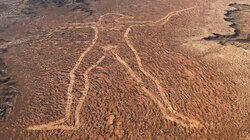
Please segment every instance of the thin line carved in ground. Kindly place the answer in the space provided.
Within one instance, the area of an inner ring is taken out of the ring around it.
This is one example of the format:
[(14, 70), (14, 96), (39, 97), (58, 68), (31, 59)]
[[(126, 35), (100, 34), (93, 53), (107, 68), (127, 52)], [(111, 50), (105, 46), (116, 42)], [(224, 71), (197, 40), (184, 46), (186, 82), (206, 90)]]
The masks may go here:
[[(114, 55), (116, 60), (123, 65), (134, 80), (139, 84), (142, 89), (159, 107), (164, 117), (168, 120), (175, 122), (180, 125), (184, 127), (195, 128), (201, 128), (204, 126), (200, 122), (194, 119), (189, 118), (178, 112), (173, 109), (171, 104), (167, 98), (161, 85), (157, 78), (152, 75), (144, 69), (137, 51), (134, 47), (128, 36), (132, 28), (138, 26), (160, 26), (165, 24), (169, 21), (171, 17), (177, 15), (181, 12), (189, 10), (195, 8), (193, 7), (189, 8), (176, 11), (172, 12), (168, 14), (164, 17), (156, 21), (125, 21), (121, 22), (120, 20), (126, 18), (134, 19), (132, 17), (117, 13), (108, 13), (101, 16), (100, 17), (97, 22), (81, 23), (75, 23), (70, 25), (70, 28), (91, 28), (95, 31), (95, 35), (90, 46), (81, 54), (73, 68), (69, 74), (70, 80), (67, 91), (67, 102), (66, 106), (65, 117), (59, 120), (45, 124), (40, 125), (36, 125), (28, 127), (27, 130), (51, 130), (55, 129), (72, 130), (77, 129), (81, 126), (80, 117), (80, 112), (84, 101), (89, 89), (89, 80), (88, 75), (91, 70), (100, 66), (97, 66), (106, 58), (105, 54), (93, 65), (88, 68), (84, 73), (85, 89), (81, 91), (82, 95), (79, 100), (78, 104), (75, 111), (75, 124), (72, 126), (63, 125), (63, 123), (69, 119), (72, 112), (71, 107), (73, 101), (73, 97), (72, 92), (75, 81), (75, 73), (86, 54), (93, 48), (96, 43), (98, 36), (99, 29), (110, 30), (104, 28), (101, 23), (104, 17), (110, 15), (116, 15), (121, 16), (114, 21), (120, 23), (133, 23), (126, 30), (123, 36), (128, 46), (132, 51), (136, 58), (136, 60), (140, 70), (143, 74), (154, 82), (161, 98), (162, 98), (163, 102), (162, 102), (144, 86), (142, 81), (140, 77), (134, 73), (134, 72), (129, 66), (118, 54), (113, 51), (118, 46), (109, 46), (103, 51), (111, 51)], [(59, 30), (66, 28), (64, 27), (60, 27)], [(167, 113), (167, 110), (172, 113), (171, 114)], [(49, 34), (50, 36), (53, 32)]]

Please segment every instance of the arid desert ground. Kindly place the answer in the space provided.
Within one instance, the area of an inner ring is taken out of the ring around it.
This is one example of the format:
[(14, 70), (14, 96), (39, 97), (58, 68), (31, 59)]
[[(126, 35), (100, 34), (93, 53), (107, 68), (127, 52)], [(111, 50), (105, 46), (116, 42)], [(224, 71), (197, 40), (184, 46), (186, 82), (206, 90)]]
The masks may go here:
[(246, 0), (0, 0), (0, 7), (0, 136), (0, 140), (15, 139), (84, 139), (250, 139), (249, 132), (249, 90), (250, 48), (250, 2)]

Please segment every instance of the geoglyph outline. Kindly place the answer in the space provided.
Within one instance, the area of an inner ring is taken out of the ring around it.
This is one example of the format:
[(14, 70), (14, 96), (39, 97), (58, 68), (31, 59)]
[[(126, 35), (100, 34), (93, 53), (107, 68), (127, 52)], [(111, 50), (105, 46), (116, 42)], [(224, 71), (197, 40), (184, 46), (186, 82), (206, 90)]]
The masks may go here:
[[(165, 119), (175, 122), (180, 125), (184, 127), (193, 128), (201, 128), (204, 126), (200, 122), (194, 119), (189, 118), (176, 111), (172, 108), (171, 104), (168, 100), (160, 83), (157, 78), (153, 76), (145, 70), (141, 62), (141, 58), (139, 57), (138, 53), (134, 47), (132, 42), (130, 40), (128, 35), (133, 27), (140, 26), (157, 26), (166, 24), (170, 19), (172, 17), (179, 14), (181, 12), (193, 9), (196, 7), (192, 7), (176, 11), (171, 12), (164, 17), (156, 21), (129, 21), (135, 24), (129, 26), (126, 30), (123, 36), (125, 40), (127, 45), (132, 51), (136, 58), (137, 63), (141, 72), (147, 77), (151, 79), (155, 84), (158, 91), (163, 101), (163, 103), (153, 94), (147, 89), (143, 85), (143, 83), (140, 77), (136, 75), (126, 62), (116, 53), (111, 49), (112, 55), (113, 53), (117, 61), (123, 65), (131, 76), (140, 86), (143, 91), (157, 104), (161, 111)], [(83, 60), (85, 55), (94, 47), (98, 38), (98, 34), (99, 30), (98, 27), (102, 27), (100, 23), (105, 16), (112, 15), (117, 15), (122, 17), (116, 19), (115, 22), (121, 22), (120, 19), (127, 18), (134, 18), (132, 17), (117, 13), (108, 13), (101, 16), (100, 17), (97, 22), (79, 23), (75, 23), (70, 25), (70, 27), (79, 28), (92, 28), (95, 32), (94, 38), (90, 46), (81, 54), (73, 68), (69, 74), (70, 80), (67, 91), (67, 95), (68, 95), (65, 113), (65, 117), (59, 120), (45, 124), (40, 125), (36, 125), (28, 127), (27, 130), (51, 130), (55, 129), (72, 130), (77, 129), (81, 126), (80, 117), (80, 111), (85, 98), (88, 92), (89, 88), (89, 81), (88, 74), (92, 69), (97, 68), (100, 63), (104, 60), (106, 56), (104, 55), (93, 65), (88, 68), (83, 74), (85, 82), (85, 87), (83, 91), (81, 91), (82, 95), (79, 99), (79, 102), (76, 108), (75, 113), (75, 122), (74, 126), (60, 125), (64, 122), (70, 118), (71, 110), (71, 105), (73, 101), (73, 97), (72, 92), (75, 81), (75, 72), (78, 68), (80, 64)], [(168, 115), (166, 109), (168, 109), (175, 117)], [(59, 30), (65, 29), (62, 26)], [(108, 46), (112, 48), (117, 46)], [(111, 28), (114, 30), (117, 28)], [(58, 31), (57, 29), (53, 32)]]

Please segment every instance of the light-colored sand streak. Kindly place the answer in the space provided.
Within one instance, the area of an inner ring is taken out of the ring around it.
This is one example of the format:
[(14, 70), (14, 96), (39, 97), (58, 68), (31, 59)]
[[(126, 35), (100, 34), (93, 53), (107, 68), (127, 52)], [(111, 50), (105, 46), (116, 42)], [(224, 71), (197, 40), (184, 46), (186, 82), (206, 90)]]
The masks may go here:
[[(164, 17), (156, 21), (125, 21), (123, 22), (118, 20), (125, 18), (131, 19), (135, 18), (133, 17), (121, 14), (119, 14), (121, 17), (115, 20), (116, 22), (123, 23), (131, 23), (135, 24), (130, 26), (147, 26), (145, 25), (150, 26), (150, 25), (153, 26), (157, 26), (166, 24), (172, 16), (179, 14), (181, 12), (182, 12), (196, 8), (197, 7), (192, 7), (184, 9), (177, 11), (175, 11), (171, 12)], [(110, 15), (108, 14), (110, 13), (106, 14), (104, 15)], [(109, 14), (113, 14), (115, 13), (111, 13)]]
[[(185, 127), (189, 126), (190, 127), (195, 127), (197, 128), (202, 127), (202, 126), (199, 121), (192, 119), (189, 118), (179, 113), (172, 108), (171, 104), (168, 100), (160, 83), (157, 79), (157, 78), (152, 75), (144, 69), (141, 62), (141, 58), (139, 57), (138, 53), (130, 41), (128, 35), (131, 30), (131, 28), (137, 26), (141, 26), (140, 24), (138, 25), (132, 25), (129, 27), (127, 29), (124, 35), (125, 41), (126, 39), (127, 44), (132, 51), (136, 57), (137, 62), (140, 70), (144, 73), (144, 75), (150, 78), (155, 83), (158, 90), (163, 100), (165, 105), (167, 105), (168, 110), (172, 113), (175, 114), (173, 115), (182, 119), (180, 120), (176, 119), (167, 115), (165, 107), (157, 100), (153, 98), (154, 95), (149, 92), (149, 91), (144, 88), (146, 87), (142, 87), (144, 90), (159, 106), (166, 119), (173, 121)], [(163, 25), (170, 20), (171, 17), (178, 14), (179, 13), (193, 8), (187, 8), (189, 9), (184, 9), (179, 11), (175, 11), (170, 13), (165, 17), (155, 22), (153, 23)], [(119, 59), (118, 60), (119, 62)], [(185, 123), (186, 122), (188, 123)]]
[(82, 95), (82, 96), (79, 100), (79, 102), (76, 108), (75, 115), (75, 127), (78, 128), (80, 127), (80, 119), (79, 121), (80, 115), (79, 116), (80, 112), (80, 111), (82, 107), (82, 105), (86, 95), (87, 95), (89, 88), (89, 82), (88, 73), (98, 65), (102, 62), (105, 57), (106, 56), (102, 56), (96, 63), (97, 64), (93, 65), (87, 69), (84, 73), (85, 87), (84, 91), (81, 91)]
[[(119, 56), (112, 50), (118, 46), (109, 46), (103, 49), (105, 51), (111, 51), (115, 56), (118, 62), (125, 66), (131, 76), (140, 86), (145, 93), (157, 104), (161, 111), (164, 117), (168, 120), (175, 122), (180, 125), (184, 127), (188, 127), (192, 128), (194, 127), (198, 128), (202, 126), (199, 121), (189, 118), (179, 113), (172, 108), (171, 104), (167, 98), (161, 85), (157, 78), (152, 75), (144, 69), (140, 58), (137, 51), (133, 46), (128, 36), (132, 28), (138, 26), (158, 26), (166, 24), (172, 16), (176, 15), (183, 11), (189, 10), (195, 7), (184, 9), (172, 12), (167, 15), (159, 20), (155, 21), (125, 21), (125, 23), (134, 23), (125, 30), (124, 38), (127, 44), (134, 54), (140, 70), (145, 76), (149, 78), (154, 82), (159, 93), (163, 101), (163, 103), (143, 85), (142, 79), (134, 73), (134, 72), (124, 60)], [(31, 126), (26, 129), (31, 130), (48, 130), (57, 129), (70, 130), (77, 129), (81, 126), (80, 119), (80, 111), (82, 107), (84, 101), (89, 89), (89, 80), (88, 75), (91, 70), (98, 67), (98, 66), (105, 58), (105, 54), (93, 65), (88, 68), (84, 73), (85, 87), (83, 91), (80, 91), (82, 95), (79, 99), (79, 102), (76, 108), (75, 113), (75, 122), (74, 126), (61, 125), (66, 121), (70, 119), (71, 109), (73, 98), (72, 92), (75, 81), (75, 72), (78, 68), (82, 61), (85, 55), (92, 49), (96, 42), (98, 38), (98, 32), (99, 28), (106, 30), (102, 26), (103, 17), (111, 15), (116, 15), (121, 16), (114, 21), (118, 23), (124, 23), (119, 20), (125, 18), (134, 19), (132, 17), (117, 13), (108, 13), (101, 16), (100, 17), (97, 22), (81, 23), (75, 23), (70, 25), (70, 27), (59, 27), (59, 30), (56, 30), (49, 34), (50, 35), (56, 31), (60, 31), (64, 29), (72, 29), (85, 28), (90, 27), (95, 31), (95, 35), (91, 45), (81, 54), (73, 68), (69, 74), (70, 80), (67, 91), (67, 98), (66, 109), (64, 118), (47, 124)], [(168, 115), (167, 109), (172, 113)]]
[[(35, 130), (48, 129), (46, 130), (53, 129), (63, 129), (67, 130), (76, 128), (75, 127), (67, 126), (62, 125), (58, 126), (57, 125), (62, 123), (69, 119), (71, 112), (71, 107), (73, 99), (72, 90), (73, 90), (73, 86), (75, 82), (75, 72), (77, 68), (78, 68), (84, 57), (92, 48), (96, 42), (98, 38), (98, 29), (96, 27), (92, 26), (90, 27), (93, 28), (95, 32), (95, 34), (94, 38), (90, 47), (88, 48), (81, 54), (72, 70), (71, 70), (69, 74), (70, 78), (70, 82), (68, 86), (67, 93), (67, 101), (65, 114), (65, 118), (61, 119), (57, 121), (48, 123), (49, 124), (37, 125), (26, 128), (29, 130)], [(86, 72), (85, 73), (86, 75)], [(78, 120), (79, 122), (79, 119)]]
[[(167, 110), (166, 112), (166, 107), (162, 104), (160, 100), (158, 100), (156, 96), (153, 94), (147, 89), (145, 87), (142, 83), (141, 79), (137, 76), (136, 75), (133, 71), (124, 60), (123, 60), (116, 54), (114, 54), (119, 62), (124, 65), (130, 74), (139, 84), (143, 91), (155, 102), (160, 109), (163, 115), (166, 119), (177, 123), (185, 127), (198, 127), (199, 123), (198, 123), (195, 121), (194, 121), (190, 124), (186, 124), (185, 122), (192, 120), (176, 112), (172, 109), (171, 111), (170, 107), (171, 108), (173, 107), (169, 106), (169, 110), (170, 110), (171, 113), (175, 113), (174, 114), (170, 114), (173, 116), (168, 115)], [(186, 119), (183, 121), (178, 119), (179, 116), (182, 119)]]
[[(166, 119), (173, 121), (185, 127), (194, 127), (198, 128), (202, 126), (199, 122), (199, 121), (188, 118), (177, 112), (173, 109), (170, 102), (169, 102), (159, 81), (143, 68), (140, 57), (139, 56), (137, 52), (129, 40), (127, 33), (128, 34), (130, 30), (130, 27), (126, 32), (124, 36), (126, 40), (128, 45), (135, 55), (136, 57), (139, 68), (144, 74), (146, 76), (150, 78), (155, 83), (158, 90), (163, 100), (165, 105), (167, 105), (168, 110), (172, 113), (173, 113), (174, 116), (182, 118), (179, 120), (175, 118), (169, 116), (166, 112), (166, 107), (152, 94), (144, 87), (142, 85), (142, 89), (150, 96), (150, 98), (154, 100), (160, 108)], [(137, 77), (132, 74), (131, 73), (132, 77)], [(120, 60), (117, 57), (118, 61)], [(188, 122), (188, 124), (184, 123), (187, 122)], [(128, 70), (129, 72), (132, 70)]]

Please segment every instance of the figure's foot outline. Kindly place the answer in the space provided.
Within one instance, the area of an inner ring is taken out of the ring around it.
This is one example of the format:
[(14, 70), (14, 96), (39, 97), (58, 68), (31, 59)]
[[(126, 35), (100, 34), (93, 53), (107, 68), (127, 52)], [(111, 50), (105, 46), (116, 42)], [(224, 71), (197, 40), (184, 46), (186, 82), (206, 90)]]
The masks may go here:
[(59, 124), (53, 124), (49, 123), (47, 124), (37, 125), (28, 127), (27, 130), (52, 130), (56, 129), (71, 130), (75, 130), (79, 128), (79, 125), (78, 127), (74, 126), (71, 126)]

